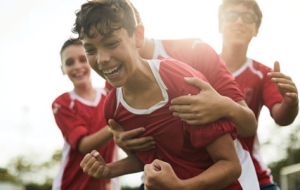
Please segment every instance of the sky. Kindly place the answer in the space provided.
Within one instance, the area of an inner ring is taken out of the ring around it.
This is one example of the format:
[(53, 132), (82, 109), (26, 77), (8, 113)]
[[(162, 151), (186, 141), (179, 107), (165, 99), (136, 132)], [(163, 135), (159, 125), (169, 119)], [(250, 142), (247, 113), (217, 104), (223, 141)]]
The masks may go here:
[[(11, 158), (21, 155), (38, 155), (38, 159), (49, 159), (55, 150), (62, 148), (63, 140), (60, 132), (54, 121), (51, 108), (52, 101), (59, 95), (72, 89), (72, 85), (68, 78), (61, 73), (59, 51), (64, 41), (73, 35), (71, 31), (75, 18), (75, 10), (79, 9), (84, 0), (16, 0), (14, 1), (7, 1), (0, 6), (1, 33), (0, 38), (0, 106), (0, 167), (5, 167)], [(141, 14), (147, 37), (162, 39), (183, 38), (196, 37), (208, 42), (219, 54), (222, 40), (218, 31), (217, 10), (221, 0), (188, 0), (184, 1), (176, 0), (131, 0)], [(300, 45), (300, 29), (299, 25), (300, 15), (300, 0), (257, 0), (263, 12), (263, 21), (258, 36), (252, 40), (247, 56), (272, 67), (275, 60), (280, 61), (282, 73), (291, 76), (299, 89), (300, 79), (299, 70), (295, 69), (299, 66)], [(268, 111), (265, 107), (260, 115), (258, 135), (263, 143), (271, 139), (272, 146), (263, 149), (262, 155), (267, 163), (278, 160), (283, 155), (273, 150), (281, 144), (283, 139), (289, 135), (300, 123), (299, 115), (291, 126), (278, 129), (271, 119)], [(92, 72), (94, 86), (104, 86), (104, 80)], [(138, 185), (140, 174), (135, 174), (136, 183), (129, 183), (126, 177), (122, 177), (122, 183), (132, 185)], [(280, 134), (280, 138), (270, 138)]]

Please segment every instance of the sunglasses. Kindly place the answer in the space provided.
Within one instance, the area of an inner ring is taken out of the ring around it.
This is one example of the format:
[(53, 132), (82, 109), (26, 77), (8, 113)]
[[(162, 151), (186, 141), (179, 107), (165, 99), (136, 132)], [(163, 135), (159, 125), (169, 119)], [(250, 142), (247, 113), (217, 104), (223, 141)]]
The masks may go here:
[(258, 19), (259, 18), (255, 15), (251, 13), (247, 12), (242, 12), (230, 11), (223, 14), (222, 18), (226, 20), (226, 21), (233, 22), (237, 20), (237, 18), (241, 16), (242, 19), (244, 23), (248, 23), (251, 24), (257, 21)]

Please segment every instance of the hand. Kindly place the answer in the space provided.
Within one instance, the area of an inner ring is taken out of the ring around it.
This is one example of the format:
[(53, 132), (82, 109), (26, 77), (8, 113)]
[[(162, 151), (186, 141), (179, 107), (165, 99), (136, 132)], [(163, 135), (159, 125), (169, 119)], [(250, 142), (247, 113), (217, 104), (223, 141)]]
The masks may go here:
[(130, 131), (124, 131), (122, 127), (122, 126), (112, 119), (111, 118), (108, 122), (110, 126), (112, 132), (114, 136), (114, 140), (118, 146), (122, 148), (125, 151), (146, 151), (155, 148), (155, 143), (152, 137), (148, 137), (134, 138), (139, 135), (145, 131), (145, 128), (142, 127), (134, 129)]
[(170, 164), (157, 159), (150, 164), (146, 164), (144, 167), (144, 184), (145, 190), (159, 190), (163, 189), (166, 190), (183, 189), (185, 189), (181, 187), (185, 187), (181, 184), (182, 181), (177, 177), (172, 168)]
[(90, 153), (86, 154), (83, 160), (81, 161), (80, 166), (83, 170), (83, 172), (87, 174), (92, 177), (102, 179), (110, 178), (110, 172), (111, 174), (109, 167), (107, 167), (105, 162), (104, 160), (99, 153), (95, 150), (94, 150)]
[(298, 93), (297, 88), (295, 84), (292, 80), (291, 77), (287, 76), (280, 72), (280, 65), (278, 61), (277, 60), (274, 64), (274, 70), (273, 72), (269, 72), (267, 76), (272, 77), (272, 81), (277, 84), (276, 85), (279, 92), (282, 96), (285, 103), (290, 106), (298, 105)]
[(213, 88), (210, 84), (200, 79), (196, 78), (185, 78), (186, 83), (198, 87), (202, 91), (197, 95), (185, 95), (174, 99), (170, 102), (173, 104), (169, 109), (174, 112), (173, 115), (180, 118), (185, 121), (189, 124), (194, 125), (200, 125), (212, 122), (226, 116), (222, 109), (225, 105), (224, 97), (219, 94)]

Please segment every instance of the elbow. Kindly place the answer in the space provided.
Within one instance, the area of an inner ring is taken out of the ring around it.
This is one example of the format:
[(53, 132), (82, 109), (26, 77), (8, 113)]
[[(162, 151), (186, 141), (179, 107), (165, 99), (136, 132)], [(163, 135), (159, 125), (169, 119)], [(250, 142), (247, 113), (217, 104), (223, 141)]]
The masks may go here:
[(234, 175), (236, 180), (239, 178), (242, 172), (242, 168), (240, 163), (238, 161), (238, 163), (235, 168), (233, 172), (233, 176)]
[(257, 132), (258, 125), (256, 121), (252, 124), (250, 126), (249, 124), (246, 130), (241, 130), (241, 128), (238, 128), (238, 135), (242, 136), (243, 137), (249, 137), (254, 136)]
[(274, 117), (274, 120), (276, 124), (283, 127), (286, 126), (291, 125), (294, 121), (295, 120), (298, 113), (297, 114), (291, 115), (288, 117)]

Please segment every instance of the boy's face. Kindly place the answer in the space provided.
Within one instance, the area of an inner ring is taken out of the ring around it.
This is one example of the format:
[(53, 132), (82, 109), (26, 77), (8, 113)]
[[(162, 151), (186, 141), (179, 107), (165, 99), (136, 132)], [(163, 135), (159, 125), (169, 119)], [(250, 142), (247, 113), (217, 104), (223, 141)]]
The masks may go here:
[(86, 58), (84, 49), (82, 45), (71, 45), (64, 49), (61, 55), (62, 63), (61, 69), (62, 69), (63, 74), (67, 74), (70, 80), (71, 80), (75, 87), (76, 87), (88, 84), (86, 83), (91, 81), (90, 80), (90, 72), (91, 70)]
[[(115, 87), (119, 87), (124, 85), (128, 81), (133, 78), (132, 76), (136, 70), (137, 66), (138, 57), (138, 53), (137, 48), (140, 48), (143, 44), (143, 27), (138, 25), (134, 32), (132, 37), (129, 37), (127, 32), (123, 27), (119, 30), (115, 30), (112, 34), (102, 35), (98, 33), (97, 38), (90, 38), (85, 35), (83, 39), (83, 44), (89, 64), (95, 71), (97, 73)], [(93, 27), (92, 32), (97, 31)]]
[(255, 16), (254, 11), (241, 4), (237, 5), (232, 5), (227, 7), (219, 26), (220, 33), (222, 33), (223, 41), (223, 43), (230, 45), (231, 44), (240, 45), (244, 45), (248, 46), (252, 38), (256, 36), (258, 32), (257, 28), (256, 27)]

